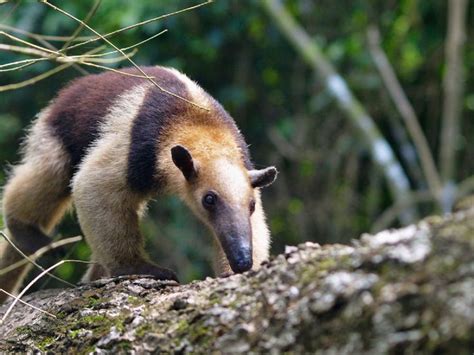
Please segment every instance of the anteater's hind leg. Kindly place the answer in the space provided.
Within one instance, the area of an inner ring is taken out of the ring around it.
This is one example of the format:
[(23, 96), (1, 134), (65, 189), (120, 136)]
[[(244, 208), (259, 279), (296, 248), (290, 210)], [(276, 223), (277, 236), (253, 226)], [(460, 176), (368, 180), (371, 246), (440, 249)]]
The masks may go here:
[[(7, 228), (6, 232), (9, 237), (18, 248), (28, 255), (51, 242), (47, 236), (61, 219), (69, 205), (70, 199), (69, 183), (70, 177), (69, 159), (61, 144), (49, 131), (44, 121), (40, 118), (31, 131), (26, 143), (22, 163), (14, 167), (3, 193), (3, 217)], [(14, 293), (21, 283), (31, 265), (27, 264), (0, 276), (0, 288)], [(1, 241), (0, 246), (0, 270), (24, 258), (5, 241)], [(4, 294), (0, 292), (0, 303), (6, 298)]]

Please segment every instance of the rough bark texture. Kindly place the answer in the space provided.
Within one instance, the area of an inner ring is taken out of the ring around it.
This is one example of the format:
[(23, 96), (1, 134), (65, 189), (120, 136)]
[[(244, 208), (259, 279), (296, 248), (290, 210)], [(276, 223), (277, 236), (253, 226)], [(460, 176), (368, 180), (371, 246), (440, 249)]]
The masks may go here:
[[(43, 291), (27, 296), (26, 300), (56, 315), (56, 320), (19, 304), (0, 329), (0, 351), (89, 352), (140, 352), (255, 353), (279, 352), (346, 353), (425, 352), (472, 353), (474, 346), (474, 212), (473, 208), (442, 217), (432, 217), (400, 230), (384, 231), (375, 235), (365, 235), (351, 246), (306, 244), (291, 248), (257, 271), (222, 279), (208, 279), (186, 285), (178, 285), (145, 278), (123, 278), (102, 280), (72, 289)], [(0, 310), (0, 315), (7, 309), (5, 304)]]

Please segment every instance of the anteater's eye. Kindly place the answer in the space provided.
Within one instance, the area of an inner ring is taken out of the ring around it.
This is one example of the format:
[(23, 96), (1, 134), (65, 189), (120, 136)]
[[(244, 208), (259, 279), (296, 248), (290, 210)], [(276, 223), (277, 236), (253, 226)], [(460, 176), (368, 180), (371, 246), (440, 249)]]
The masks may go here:
[(217, 200), (217, 196), (216, 194), (212, 192), (209, 192), (205, 194), (202, 200), (202, 203), (204, 207), (208, 209), (212, 209), (215, 205)]
[(253, 214), (255, 210), (255, 206), (256, 204), (255, 200), (252, 200), (250, 203), (249, 207), (250, 213), (251, 216)]

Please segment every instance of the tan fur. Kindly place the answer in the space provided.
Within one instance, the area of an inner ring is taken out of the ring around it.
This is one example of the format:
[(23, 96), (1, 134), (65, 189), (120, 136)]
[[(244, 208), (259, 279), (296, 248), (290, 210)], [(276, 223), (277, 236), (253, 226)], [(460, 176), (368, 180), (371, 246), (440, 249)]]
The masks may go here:
[[(199, 201), (205, 190), (211, 187), (218, 190), (230, 202), (234, 205), (239, 204), (241, 208), (248, 208), (248, 202), (253, 197), (256, 203), (256, 209), (251, 218), (252, 229), (253, 255), (254, 260), (253, 269), (257, 269), (263, 261), (269, 260), (270, 237), (261, 201), (260, 191), (251, 189), (249, 185), (249, 178), (241, 158), (241, 152), (235, 141), (231, 132), (223, 128), (202, 124), (197, 124), (184, 120), (185, 123), (175, 129), (166, 139), (163, 144), (165, 148), (159, 152), (160, 169), (159, 174), (166, 177), (168, 192), (179, 195), (193, 211), (204, 223), (208, 223)], [(170, 152), (171, 148), (177, 144), (185, 146), (189, 150), (196, 162), (199, 175), (199, 182), (191, 187), (186, 181), (180, 170), (173, 163)], [(226, 257), (219, 243), (215, 243), (214, 271), (218, 275), (228, 274), (232, 272)]]

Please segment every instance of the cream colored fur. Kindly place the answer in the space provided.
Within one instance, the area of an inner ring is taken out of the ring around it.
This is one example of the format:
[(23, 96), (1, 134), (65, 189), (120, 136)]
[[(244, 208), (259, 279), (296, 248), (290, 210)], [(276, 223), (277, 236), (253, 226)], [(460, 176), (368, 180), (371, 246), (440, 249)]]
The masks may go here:
[[(133, 264), (145, 258), (145, 253), (143, 247), (143, 239), (139, 230), (139, 220), (146, 202), (145, 196), (134, 193), (128, 188), (126, 175), (130, 142), (131, 128), (149, 86), (138, 86), (118, 98), (105, 118), (104, 124), (101, 128), (101, 137), (92, 148), (88, 150), (86, 156), (72, 182), (74, 203), (82, 230), (93, 252), (93, 260), (99, 262), (107, 268), (117, 268), (117, 263), (126, 264)], [(97, 268), (92, 268), (86, 278), (101, 276)]]
[[(3, 208), (4, 220), (7, 225), (6, 234), (15, 242), (15, 238), (8, 230), (8, 220), (12, 218), (24, 224), (38, 226), (45, 234), (49, 234), (62, 217), (70, 204), (70, 198), (68, 192), (68, 173), (69, 159), (60, 142), (50, 134), (44, 122), (48, 111), (43, 111), (30, 131), (25, 143), (22, 162), (14, 167), (8, 182), (4, 189), (3, 198)], [(24, 266), (0, 277), (0, 287), (14, 293), (21, 284), (26, 273), (31, 267)], [(5, 242), (0, 248), (0, 269), (10, 265), (23, 257)], [(0, 303), (5, 295), (0, 294)]]

